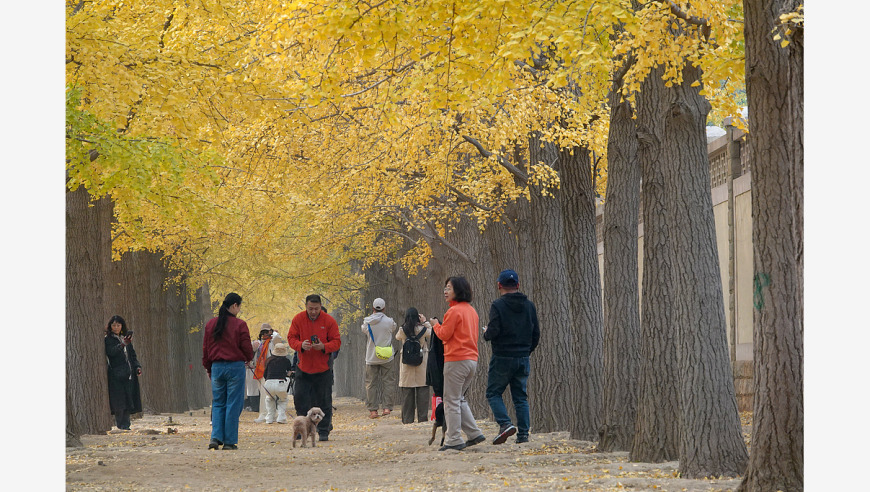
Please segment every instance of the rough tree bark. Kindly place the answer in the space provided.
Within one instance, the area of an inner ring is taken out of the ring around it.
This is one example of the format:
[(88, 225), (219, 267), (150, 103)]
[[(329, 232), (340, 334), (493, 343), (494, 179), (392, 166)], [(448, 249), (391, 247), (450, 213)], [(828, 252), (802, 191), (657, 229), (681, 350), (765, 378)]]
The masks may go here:
[(110, 429), (113, 423), (108, 402), (108, 387), (104, 346), (105, 327), (108, 320), (97, 307), (102, 305), (110, 239), (111, 201), (106, 198), (97, 201), (89, 208), (89, 194), (83, 186), (74, 191), (66, 193), (66, 340), (67, 442), (74, 442), (78, 435), (103, 432)]
[(557, 168), (560, 174), (562, 186), (560, 198), (564, 220), (564, 246), (567, 261), (569, 281), (569, 299), (573, 316), (571, 322), (575, 338), (574, 345), (577, 352), (576, 364), (573, 369), (577, 384), (577, 401), (569, 427), (571, 439), (597, 441), (602, 420), (603, 370), (603, 315), (601, 285), (597, 251), (595, 197), (589, 149), (582, 147), (559, 149)]
[(681, 374), (680, 401), (681, 416), (680, 473), (687, 478), (710, 476), (736, 476), (744, 472), (748, 457), (742, 434), (729, 352), (711, 192), (705, 126), (710, 104), (699, 92), (701, 87), (691, 87), (691, 83), (702, 78), (701, 70), (688, 65), (683, 71), (683, 83), (668, 90), (659, 111), (665, 122), (661, 151), (662, 162), (668, 175), (666, 193), (673, 197), (675, 206), (670, 215), (675, 232), (670, 246), (676, 251), (674, 272), (675, 314), (679, 338), (678, 361)]
[(753, 412), (752, 451), (741, 491), (804, 490), (803, 401), (803, 49), (803, 29), (798, 26), (787, 48), (782, 48), (771, 32), (778, 23), (779, 16), (795, 10), (799, 2), (787, 0), (748, 0), (744, 3), (746, 24), (746, 65), (750, 136), (748, 140), (751, 158), (753, 237), (756, 298), (754, 315), (753, 348), (755, 390)]
[(677, 369), (677, 339), (672, 310), (674, 300), (671, 286), (674, 261), (670, 245), (672, 229), (667, 220), (668, 199), (665, 178), (658, 160), (661, 129), (661, 120), (651, 111), (659, 94), (652, 92), (653, 82), (660, 81), (661, 71), (653, 71), (648, 77), (637, 96), (637, 113), (638, 160), (641, 166), (643, 211), (643, 266), (640, 352), (641, 360), (635, 433), (630, 452), (630, 460), (655, 463), (677, 459), (679, 438), (679, 396), (677, 391), (680, 375)]
[(205, 284), (196, 290), (195, 299), (188, 308), (188, 334), (186, 338), (187, 350), (187, 358), (185, 370), (188, 376), (188, 400), (190, 409), (198, 409), (210, 405), (211, 399), (211, 388), (207, 373), (201, 364), (203, 334), (205, 324), (212, 316), (212, 312), (208, 284)]
[(147, 252), (135, 253), (136, 263), (136, 280), (132, 288), (136, 293), (135, 298), (141, 313), (139, 324), (134, 329), (143, 336), (135, 335), (139, 343), (135, 345), (139, 359), (143, 366), (143, 376), (140, 380), (143, 408), (146, 413), (170, 412), (171, 408), (169, 404), (171, 391), (169, 385), (171, 381), (169, 355), (169, 324), (166, 305), (166, 297), (163, 288), (164, 281), (167, 275), (159, 253)]
[(185, 362), (187, 358), (186, 350), (187, 346), (186, 342), (187, 334), (186, 320), (187, 316), (186, 286), (182, 283), (178, 284), (172, 283), (166, 287), (165, 296), (168, 316), (165, 322), (168, 328), (167, 347), (168, 368), (170, 377), (168, 381), (170, 397), (169, 408), (171, 412), (184, 412), (188, 410), (187, 391), (187, 379), (185, 375)]
[[(534, 415), (536, 432), (551, 432), (571, 429), (572, 422), (591, 417), (587, 415), (577, 416), (580, 399), (579, 387), (576, 378), (579, 359), (573, 331), (574, 318), (570, 298), (568, 271), (568, 262), (564, 246), (564, 224), (559, 199), (561, 190), (554, 190), (555, 198), (541, 196), (539, 190), (531, 189), (530, 218), (534, 228), (531, 234), (531, 241), (534, 252), (531, 264), (534, 273), (533, 288), (530, 296), (536, 304), (541, 329), (540, 346), (547, 349), (547, 357), (534, 357), (535, 368), (531, 372), (528, 382), (529, 393), (536, 395), (558, 395), (558, 398), (546, 397), (529, 398), (530, 412)], [(539, 135), (534, 134), (529, 137), (529, 164), (540, 162), (552, 164), (559, 158), (554, 144), (541, 142)]]
[(638, 394), (638, 378), (640, 370), (640, 326), (638, 276), (638, 226), (640, 195), (640, 167), (637, 159), (638, 145), (633, 110), (629, 102), (622, 100), (618, 90), (622, 80), (616, 80), (609, 97), (611, 113), (608, 141), (608, 180), (603, 222), (604, 260), (603, 264), (604, 286), (604, 362), (603, 423), (600, 430), (598, 449), (605, 452), (630, 450), (634, 436)]
[(691, 87), (691, 83), (701, 79), (701, 70), (688, 64), (683, 70), (683, 83), (667, 88), (656, 72), (649, 76), (642, 88), (646, 94), (637, 108), (642, 120), (653, 133), (654, 163), (663, 172), (666, 213), (670, 233), (667, 247), (671, 250), (672, 266), (673, 318), (677, 347), (680, 437), (678, 446), (681, 475), (688, 478), (716, 475), (735, 476), (744, 472), (748, 456), (742, 437), (726, 336), (724, 308), (715, 238), (715, 226), (709, 184), (709, 163), (706, 150), (705, 124), (710, 105), (699, 93), (701, 87)]

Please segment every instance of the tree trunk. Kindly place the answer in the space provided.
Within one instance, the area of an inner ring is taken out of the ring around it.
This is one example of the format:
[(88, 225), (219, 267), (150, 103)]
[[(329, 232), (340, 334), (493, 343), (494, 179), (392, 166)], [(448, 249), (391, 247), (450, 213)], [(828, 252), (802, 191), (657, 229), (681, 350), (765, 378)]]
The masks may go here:
[(188, 308), (188, 332), (186, 340), (187, 346), (187, 359), (185, 369), (188, 375), (188, 395), (189, 409), (199, 409), (210, 405), (211, 399), (211, 388), (207, 373), (201, 364), (202, 354), (202, 345), (205, 323), (213, 317), (212, 313), (208, 283), (197, 289), (194, 301)]
[(673, 320), (678, 348), (680, 429), (679, 452), (681, 476), (692, 478), (714, 475), (734, 476), (744, 472), (748, 456), (742, 437), (727, 342), (724, 308), (715, 237), (715, 227), (709, 183), (709, 163), (706, 150), (705, 122), (710, 105), (699, 93), (700, 87), (691, 87), (692, 83), (702, 78), (700, 69), (687, 65), (683, 70), (683, 84), (667, 88), (654, 72), (643, 85), (643, 90), (656, 99), (643, 99), (649, 106), (638, 112), (661, 123), (654, 126), (656, 147), (655, 165), (663, 171), (670, 236), (668, 246), (672, 251)]
[(679, 428), (679, 396), (677, 390), (680, 376), (677, 366), (676, 328), (673, 321), (672, 271), (674, 267), (674, 258), (669, 244), (672, 228), (667, 220), (668, 200), (665, 177), (658, 158), (662, 122), (652, 110), (661, 91), (660, 71), (654, 71), (648, 77), (637, 96), (637, 112), (638, 159), (641, 167), (643, 211), (643, 249), (641, 335), (640, 346), (641, 360), (635, 433), (630, 452), (630, 460), (654, 463), (678, 459)]
[(170, 364), (168, 358), (169, 335), (165, 292), (163, 292), (163, 283), (167, 275), (159, 253), (141, 251), (133, 254), (135, 261), (134, 269), (135, 273), (132, 288), (135, 292), (137, 318), (136, 337), (138, 344), (134, 341), (139, 359), (143, 366), (143, 376), (140, 380), (143, 408), (146, 413), (158, 413), (171, 411), (170, 404)]
[(76, 442), (78, 435), (98, 433), (111, 429), (113, 423), (108, 400), (108, 385), (104, 344), (105, 328), (109, 318), (103, 317), (102, 311), (107, 253), (110, 247), (110, 231), (111, 201), (106, 198), (97, 201), (89, 208), (89, 193), (81, 186), (75, 192), (66, 192), (66, 341), (67, 441)]
[(626, 101), (622, 101), (618, 90), (613, 90), (610, 95), (611, 117), (608, 142), (608, 175), (606, 201), (603, 220), (604, 261), (603, 265), (604, 283), (604, 369), (603, 422), (599, 435), (598, 449), (605, 452), (630, 451), (634, 437), (638, 395), (638, 378), (640, 370), (640, 325), (638, 279), (638, 225), (640, 194), (640, 167), (638, 161), (638, 144), (632, 106)]
[(84, 447), (80, 437), (82, 433), (78, 425), (77, 420), (73, 412), (74, 404), (71, 399), (71, 394), (67, 390), (66, 395), (66, 447)]
[(751, 454), (747, 471), (739, 491), (804, 490), (803, 401), (803, 50), (803, 30), (799, 27), (787, 48), (782, 48), (771, 35), (780, 15), (795, 10), (797, 2), (786, 0), (749, 0), (745, 2), (746, 36), (746, 64), (750, 135), (748, 142), (751, 159), (753, 236), (755, 280), (754, 345), (753, 353), (755, 389)]
[(569, 295), (572, 317), (571, 324), (575, 336), (576, 364), (574, 369), (577, 386), (577, 402), (569, 428), (570, 438), (597, 442), (602, 420), (603, 368), (603, 318), (600, 276), (597, 251), (597, 237), (595, 227), (595, 193), (593, 186), (590, 156), (587, 148), (575, 147), (559, 151), (558, 168), (561, 178), (562, 188), (559, 195), (564, 219), (564, 242), (568, 269)]
[[(531, 263), (534, 279), (530, 298), (534, 299), (541, 327), (540, 345), (543, 349), (532, 354), (532, 369), (528, 382), (528, 393), (536, 397), (529, 399), (530, 412), (534, 419), (536, 432), (549, 432), (570, 430), (573, 422), (590, 417), (589, 415), (575, 416), (579, 412), (580, 398), (577, 376), (580, 362), (573, 332), (574, 320), (571, 307), (567, 257), (564, 246), (564, 225), (559, 199), (561, 190), (554, 190), (554, 198), (543, 196), (534, 188), (531, 192), (530, 209), (531, 224), (534, 228), (531, 233), (531, 241), (534, 252)], [(529, 139), (529, 162), (533, 164), (539, 162), (553, 163), (558, 157), (555, 145), (541, 142), (539, 135), (532, 135)]]
[(167, 286), (165, 294), (168, 318), (166, 322), (168, 328), (167, 349), (169, 376), (168, 385), (170, 394), (169, 411), (177, 413), (188, 411), (186, 379), (185, 374), (185, 362), (187, 358), (186, 349), (186, 327), (187, 307), (185, 287), (183, 282), (179, 284), (173, 283)]

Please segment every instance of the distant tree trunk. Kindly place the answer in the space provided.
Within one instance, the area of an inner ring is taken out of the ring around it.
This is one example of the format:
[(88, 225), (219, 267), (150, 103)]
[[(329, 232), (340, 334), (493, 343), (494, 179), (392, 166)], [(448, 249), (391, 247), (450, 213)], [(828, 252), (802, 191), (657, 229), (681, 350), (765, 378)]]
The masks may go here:
[[(560, 190), (554, 190), (555, 198), (541, 196), (539, 190), (533, 188), (530, 204), (530, 219), (534, 228), (530, 234), (534, 253), (531, 266), (534, 273), (533, 288), (530, 297), (535, 300), (541, 329), (540, 345), (546, 353), (544, 357), (536, 351), (533, 355), (533, 366), (528, 383), (529, 393), (540, 396), (529, 399), (530, 412), (534, 419), (535, 432), (548, 432), (570, 430), (574, 421), (595, 417), (588, 415), (576, 416), (580, 402), (577, 377), (580, 360), (575, 342), (573, 313), (571, 308), (567, 258), (564, 246), (564, 224), (559, 199)], [(539, 162), (552, 163), (559, 157), (554, 144), (542, 142), (538, 134), (529, 137), (529, 163), (534, 164)]]
[(113, 423), (108, 400), (108, 385), (104, 345), (105, 329), (108, 319), (103, 317), (102, 305), (106, 278), (105, 272), (110, 244), (110, 231), (111, 201), (107, 198), (96, 201), (93, 207), (89, 207), (89, 193), (81, 186), (75, 192), (66, 192), (66, 342), (67, 440), (74, 442), (80, 434), (99, 433), (111, 429)]
[(799, 2), (784, 0), (748, 0), (744, 3), (746, 24), (746, 65), (750, 136), (748, 140), (751, 159), (753, 236), (755, 280), (754, 345), (753, 351), (755, 388), (751, 452), (748, 469), (739, 491), (804, 490), (803, 370), (803, 28), (797, 28), (786, 48), (782, 48), (771, 33), (781, 15), (795, 10)]
[[(479, 291), (481, 311), (480, 318), (482, 326), (489, 324), (489, 310), (493, 301), (500, 297), (497, 287), (497, 276), (502, 270), (511, 269), (516, 271), (521, 281), (520, 290), (528, 296), (531, 301), (535, 302), (530, 292), (532, 273), (529, 267), (530, 263), (522, 259), (521, 255), (525, 248), (520, 245), (521, 241), (528, 241), (528, 230), (519, 228), (517, 222), (513, 221), (508, 225), (492, 223), (488, 225), (484, 235), (488, 245), (484, 247), (490, 252), (491, 276)], [(494, 420), (491, 408), (485, 398), (486, 386), (488, 382), (488, 369), (492, 354), (492, 344), (484, 340), (481, 333), (479, 348), (479, 369), (482, 383), (479, 389), (487, 410), (482, 415), (489, 419)], [(514, 217), (523, 212), (520, 207), (528, 208), (528, 202), (524, 199), (508, 205), (505, 216)], [(509, 388), (503, 393), (502, 397), (512, 422), (516, 422), (516, 415)], [(548, 398), (546, 394), (529, 394), (530, 399)], [(533, 361), (531, 370), (535, 370)]]
[(673, 230), (667, 219), (669, 197), (666, 192), (666, 178), (658, 159), (662, 121), (653, 110), (661, 91), (661, 71), (653, 71), (648, 77), (637, 96), (637, 113), (638, 159), (641, 167), (643, 211), (643, 266), (640, 352), (641, 360), (635, 433), (630, 452), (630, 460), (654, 463), (678, 459), (679, 433), (679, 395), (677, 391), (680, 376), (677, 365), (677, 333), (673, 318), (672, 272), (674, 265), (672, 250), (668, 244)]
[(600, 277), (597, 250), (595, 199), (589, 150), (584, 147), (559, 149), (558, 169), (561, 177), (562, 188), (559, 194), (564, 220), (564, 243), (568, 268), (569, 296), (572, 316), (571, 329), (575, 334), (576, 365), (574, 369), (577, 386), (577, 399), (569, 429), (571, 438), (597, 442), (602, 421), (603, 367), (603, 314)]
[[(147, 278), (147, 268), (143, 263), (146, 252), (128, 252), (121, 255), (120, 261), (114, 261), (110, 264), (104, 309), (107, 316), (118, 314), (125, 319), (128, 329), (134, 331), (133, 344), (140, 362), (143, 366), (143, 375), (139, 379), (143, 409), (146, 413), (152, 411), (149, 401), (148, 389), (157, 374), (151, 373), (155, 368), (149, 357), (152, 351), (149, 347), (153, 340), (154, 334), (150, 328), (151, 320), (149, 309), (150, 298), (146, 292)], [(159, 384), (167, 383), (160, 380)]]
[(618, 87), (622, 82), (618, 80), (610, 95), (611, 116), (607, 149), (608, 167), (607, 193), (603, 221), (604, 261), (603, 265), (604, 285), (604, 367), (603, 422), (599, 435), (598, 449), (605, 452), (630, 450), (634, 436), (638, 396), (638, 378), (640, 371), (640, 326), (638, 276), (638, 225), (640, 198), (640, 168), (637, 155), (638, 151), (636, 128), (630, 103), (621, 99)]
[(187, 336), (187, 353), (188, 357), (186, 369), (189, 375), (188, 392), (189, 405), (191, 409), (199, 409), (210, 405), (211, 399), (211, 387), (206, 371), (201, 365), (203, 336), (205, 323), (213, 317), (211, 306), (208, 283), (197, 289), (195, 300), (188, 308), (188, 326), (190, 330)]
[[(513, 268), (519, 275), (521, 282), (521, 290), (535, 302), (531, 295), (535, 289), (535, 282), (536, 276), (534, 271), (533, 262), (537, 253), (534, 246), (532, 238), (535, 233), (535, 225), (531, 213), (531, 202), (524, 197), (519, 197), (517, 201), (506, 209), (506, 215), (512, 222), (513, 234), (516, 238), (517, 252), (517, 268)], [(528, 167), (524, 156), (527, 149), (515, 144), (513, 151), (513, 160), (515, 164), (528, 173)], [(515, 176), (514, 181), (518, 186), (527, 186), (526, 182), (521, 184)], [(534, 361), (536, 354), (532, 353), (532, 367), (534, 367)]]
[(170, 396), (170, 380), (168, 354), (168, 343), (169, 335), (166, 311), (166, 297), (163, 291), (163, 282), (167, 275), (159, 253), (141, 251), (133, 254), (135, 261), (134, 269), (135, 273), (132, 288), (135, 292), (137, 318), (138, 322), (136, 327), (138, 344), (135, 345), (139, 359), (143, 366), (143, 376), (140, 380), (143, 408), (146, 413), (158, 413), (171, 411), (169, 406)]
[(173, 283), (167, 286), (165, 293), (168, 319), (166, 320), (168, 329), (167, 352), (169, 375), (168, 385), (170, 393), (169, 411), (177, 413), (188, 411), (186, 379), (184, 363), (187, 358), (186, 349), (186, 327), (187, 307), (185, 287), (183, 282), (179, 284)]

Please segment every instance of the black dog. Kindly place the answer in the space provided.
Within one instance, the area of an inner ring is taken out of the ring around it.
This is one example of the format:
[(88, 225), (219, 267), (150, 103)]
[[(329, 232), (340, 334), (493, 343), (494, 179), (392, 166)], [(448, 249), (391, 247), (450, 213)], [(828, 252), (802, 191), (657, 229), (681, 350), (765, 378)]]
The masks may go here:
[(443, 401), (436, 406), (435, 413), (435, 419), (433, 423), (432, 432), (431, 437), (428, 444), (430, 445), (434, 442), (438, 427), (442, 428), (441, 444), (439, 445), (443, 446), (444, 444), (446, 429), (446, 423), (443, 406)]

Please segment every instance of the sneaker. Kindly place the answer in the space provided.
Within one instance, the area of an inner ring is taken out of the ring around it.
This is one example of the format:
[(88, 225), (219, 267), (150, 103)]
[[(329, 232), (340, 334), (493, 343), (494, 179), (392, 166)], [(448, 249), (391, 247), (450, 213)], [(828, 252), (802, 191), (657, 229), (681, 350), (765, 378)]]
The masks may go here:
[(517, 432), (517, 428), (511, 424), (503, 424), (500, 428), (499, 433), (493, 441), (492, 445), (498, 445), (504, 443), (509, 437), (513, 435)]
[(276, 422), (272, 421), (268, 421), (268, 420), (264, 423), (268, 424), (272, 424)]
[(525, 443), (529, 442), (529, 437), (527, 436), (518, 436), (516, 439), (516, 443), (518, 444)]
[(467, 446), (465, 442), (455, 445), (447, 445), (443, 446), (438, 450), (440, 451), (453, 450), (462, 450), (466, 448)]
[(216, 439), (212, 439), (209, 444), (208, 446), (208, 450), (217, 450), (223, 443)]
[(237, 450), (238, 448), (236, 444), (225, 444), (222, 449), (225, 450)]
[(261, 423), (266, 422), (266, 419), (264, 418), (258, 418), (253, 421), (256, 423)]
[(328, 441), (328, 435), (326, 434), (323, 434), (319, 435), (319, 441)]
[(466, 446), (472, 446), (483, 442), (486, 440), (485, 436), (482, 434), (472, 439), (468, 441), (467, 440)]

